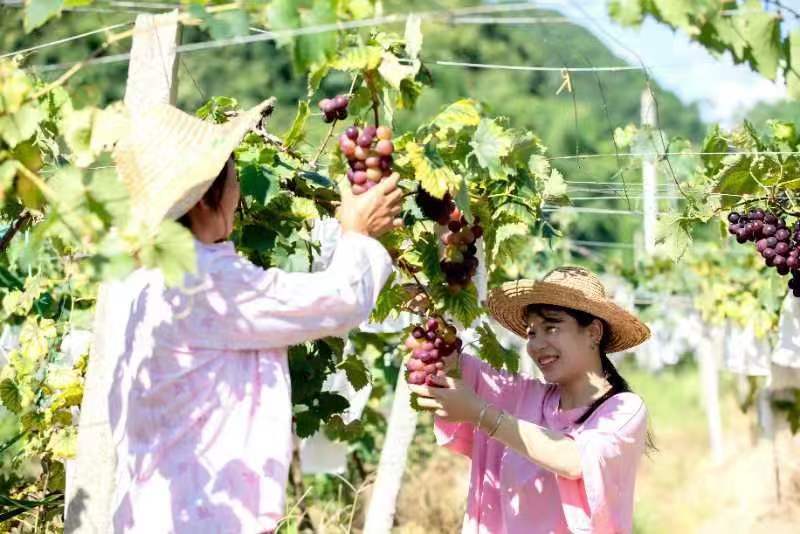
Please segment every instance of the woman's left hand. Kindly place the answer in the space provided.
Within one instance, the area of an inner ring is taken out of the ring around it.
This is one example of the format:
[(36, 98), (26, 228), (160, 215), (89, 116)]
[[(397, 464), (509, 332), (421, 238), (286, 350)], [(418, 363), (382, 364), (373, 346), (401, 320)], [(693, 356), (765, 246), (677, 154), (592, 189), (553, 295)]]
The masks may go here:
[(433, 377), (432, 380), (440, 387), (417, 385), (409, 385), (410, 390), (419, 396), (417, 402), (420, 407), (429, 411), (433, 411), (438, 417), (451, 422), (465, 422), (476, 423), (480, 412), (485, 402), (477, 396), (473, 390), (464, 384), (461, 380), (448, 377)]

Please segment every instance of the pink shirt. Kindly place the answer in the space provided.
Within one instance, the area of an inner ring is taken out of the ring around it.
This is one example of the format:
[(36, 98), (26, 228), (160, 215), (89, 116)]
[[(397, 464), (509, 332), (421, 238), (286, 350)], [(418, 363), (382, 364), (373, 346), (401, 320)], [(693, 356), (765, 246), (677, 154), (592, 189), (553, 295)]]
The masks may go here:
[(560, 477), (531, 461), (468, 423), (448, 423), (437, 419), (434, 429), (439, 443), (472, 459), (470, 488), (462, 533), (523, 534), (582, 532), (603, 533), (627, 533), (632, 531), (633, 498), (636, 473), (646, 443), (647, 413), (641, 398), (632, 393), (617, 394), (602, 404), (587, 421), (580, 425), (574, 424), (586, 407), (563, 411), (559, 409), (559, 390), (558, 386), (497, 371), (473, 357), (464, 355), (462, 359), (462, 377), (483, 399), (522, 419), (552, 430), (563, 432), (579, 445), (583, 478), (571, 480)]
[(165, 288), (161, 273), (150, 270), (137, 270), (127, 279), (113, 305), (125, 308), (127, 323), (118, 325), (126, 343), (114, 372), (114, 384), (109, 394), (109, 415), (117, 456), (116, 488), (113, 509), (114, 532), (256, 533), (273, 530), (284, 513), (284, 494), (292, 448), (291, 431), (292, 410), (287, 355), (287, 346), (327, 336), (341, 336), (366, 319), (391, 271), (391, 260), (382, 246), (373, 239), (357, 234), (342, 234), (329, 268), (319, 273), (286, 273), (277, 269), (262, 270), (237, 254), (231, 242), (205, 246), (197, 241), (198, 275), (186, 277), (184, 290)]

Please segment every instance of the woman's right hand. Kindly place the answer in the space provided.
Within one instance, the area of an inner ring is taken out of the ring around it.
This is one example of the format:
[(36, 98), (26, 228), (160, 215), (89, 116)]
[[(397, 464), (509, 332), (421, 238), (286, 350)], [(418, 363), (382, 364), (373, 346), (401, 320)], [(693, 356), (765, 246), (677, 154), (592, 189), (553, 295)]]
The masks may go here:
[(396, 217), (401, 213), (401, 205), (403, 196), (402, 190), (397, 187), (400, 175), (394, 174), (373, 187), (368, 191), (359, 195), (354, 195), (351, 190), (349, 182), (345, 179), (340, 182), (341, 204), (337, 214), (343, 232), (352, 231), (373, 237), (377, 237), (386, 232), (402, 225), (402, 221)]

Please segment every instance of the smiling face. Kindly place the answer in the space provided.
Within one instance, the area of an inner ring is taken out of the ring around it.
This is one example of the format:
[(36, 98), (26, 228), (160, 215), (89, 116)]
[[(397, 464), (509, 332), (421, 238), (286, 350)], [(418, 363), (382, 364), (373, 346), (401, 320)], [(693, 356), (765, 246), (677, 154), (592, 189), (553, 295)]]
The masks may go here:
[(603, 323), (598, 319), (587, 317), (583, 326), (573, 314), (559, 308), (538, 306), (528, 313), (528, 334), (527, 351), (542, 372), (545, 380), (551, 383), (563, 383), (571, 381), (597, 368), (599, 364), (599, 344), (603, 334)]

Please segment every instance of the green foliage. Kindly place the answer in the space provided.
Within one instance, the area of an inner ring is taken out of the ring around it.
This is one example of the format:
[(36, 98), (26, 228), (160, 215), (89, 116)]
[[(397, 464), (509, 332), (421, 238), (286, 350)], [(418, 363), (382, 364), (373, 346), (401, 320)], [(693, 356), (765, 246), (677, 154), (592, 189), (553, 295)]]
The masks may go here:
[(692, 2), (685, 0), (612, 0), (609, 4), (609, 12), (612, 18), (625, 25), (640, 25), (645, 16), (650, 16), (676, 30), (682, 30), (691, 38), (713, 52), (720, 53), (730, 51), (736, 63), (747, 63), (753, 70), (770, 79), (775, 79), (781, 66), (792, 93), (797, 81), (792, 62), (798, 60), (791, 55), (791, 50), (795, 43), (791, 37), (783, 38), (781, 30), (782, 19), (779, 13), (766, 10), (761, 1), (750, 0), (740, 3), (733, 0)]
[(477, 354), (480, 358), (499, 370), (505, 368), (512, 373), (517, 373), (519, 365), (519, 354), (512, 350), (507, 349), (500, 344), (492, 328), (487, 322), (484, 322), (476, 328), (479, 346)]

